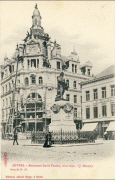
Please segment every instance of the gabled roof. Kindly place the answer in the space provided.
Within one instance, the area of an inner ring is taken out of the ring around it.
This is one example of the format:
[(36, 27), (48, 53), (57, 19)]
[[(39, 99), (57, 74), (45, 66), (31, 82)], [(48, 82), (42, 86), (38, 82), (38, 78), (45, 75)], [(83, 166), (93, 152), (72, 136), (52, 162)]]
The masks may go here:
[(112, 65), (110, 66), (106, 69), (100, 73), (96, 75), (96, 78), (103, 77), (108, 75), (113, 74), (115, 73), (115, 65)]
[(93, 79), (86, 81), (85, 81), (80, 84), (84, 85), (92, 83), (106, 79), (110, 78), (115, 77), (115, 65), (112, 65), (100, 73), (96, 75)]

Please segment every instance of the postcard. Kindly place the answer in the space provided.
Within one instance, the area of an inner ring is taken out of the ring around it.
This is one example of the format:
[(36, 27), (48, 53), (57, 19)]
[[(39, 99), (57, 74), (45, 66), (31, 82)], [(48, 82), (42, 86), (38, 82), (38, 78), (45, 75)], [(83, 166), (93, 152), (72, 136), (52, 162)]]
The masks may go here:
[(0, 115), (1, 147), (1, 179), (115, 179), (115, 63), (115, 53), (114, 49), (115, 45), (115, 5), (114, 1), (0, 1), (0, 66), (1, 76), (0, 81), (1, 99), (0, 97), (1, 107)]

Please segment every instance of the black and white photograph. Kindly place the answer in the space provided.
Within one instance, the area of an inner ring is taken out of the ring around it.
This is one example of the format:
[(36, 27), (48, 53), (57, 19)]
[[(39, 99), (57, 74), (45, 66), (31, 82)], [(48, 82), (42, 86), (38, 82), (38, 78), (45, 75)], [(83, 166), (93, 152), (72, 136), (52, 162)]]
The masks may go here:
[(1, 148), (0, 165), (0, 179), (96, 179), (115, 179), (115, 2), (113, 1), (1, 1), (0, 5), (0, 97), (1, 106), (0, 113), (0, 144)]

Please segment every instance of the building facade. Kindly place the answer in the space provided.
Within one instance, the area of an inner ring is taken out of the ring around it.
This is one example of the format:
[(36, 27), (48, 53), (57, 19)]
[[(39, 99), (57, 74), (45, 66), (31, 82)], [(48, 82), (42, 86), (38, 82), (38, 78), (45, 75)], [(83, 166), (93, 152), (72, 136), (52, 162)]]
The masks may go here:
[(65, 93), (64, 98), (74, 105), (74, 120), (76, 124), (76, 128), (80, 128), (82, 119), (81, 116), (82, 112), (81, 101), (81, 97), (82, 95), (80, 82), (84, 81), (92, 78), (91, 70), (92, 66), (90, 62), (88, 62), (84, 65), (81, 65), (79, 59), (78, 54), (74, 51), (66, 58), (61, 55), (61, 47), (56, 41), (52, 42), (48, 34), (45, 33), (43, 28), (41, 25), (41, 15), (36, 4), (32, 17), (32, 26), (26, 36), (23, 44), (17, 45), (16, 50), (12, 58), (10, 59), (7, 57), (4, 58), (4, 64), (1, 68), (1, 85), (2, 89), (1, 93), (2, 111), (2, 120), (3, 134), (8, 133), (12, 133), (13, 128), (16, 126), (21, 126), (21, 132), (36, 130), (34, 131), (42, 131), (47, 128), (51, 121), (51, 112), (50, 107), (54, 104), (57, 91), (57, 78), (62, 71), (64, 72), (64, 76), (69, 88)]
[[(84, 128), (87, 123), (89, 124), (89, 126), (93, 123), (97, 124), (98, 135), (100, 138), (103, 137), (104, 133), (109, 127), (111, 123), (111, 122), (115, 122), (115, 69), (114, 65), (106, 69), (91, 80), (87, 81), (82, 83), (82, 100), (83, 116), (83, 120)], [(113, 131), (115, 131), (115, 129), (113, 126)]]

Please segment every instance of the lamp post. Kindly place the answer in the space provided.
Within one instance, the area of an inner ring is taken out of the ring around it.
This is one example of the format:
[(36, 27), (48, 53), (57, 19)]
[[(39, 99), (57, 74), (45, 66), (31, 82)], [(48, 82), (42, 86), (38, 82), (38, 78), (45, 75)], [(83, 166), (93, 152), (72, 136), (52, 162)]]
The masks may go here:
[(17, 52), (17, 56), (16, 61), (17, 59), (16, 70), (15, 81), (14, 88), (12, 96), (12, 109), (13, 107), (12, 112), (12, 133), (13, 131), (13, 125), (14, 119), (15, 105), (15, 98), (16, 86), (17, 76), (18, 66), (19, 56), (19, 52), (18, 43), (17, 45), (17, 49), (16, 49), (18, 53)]

